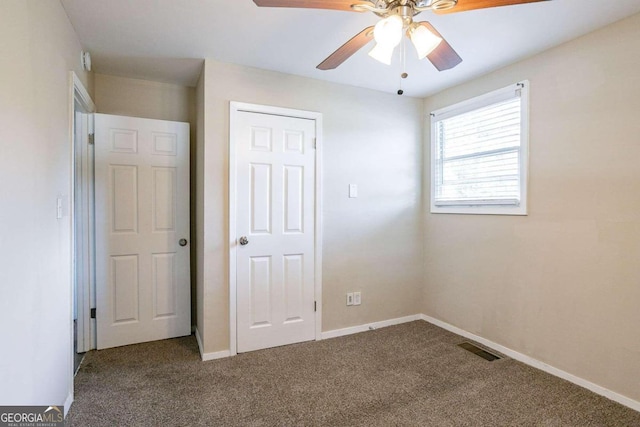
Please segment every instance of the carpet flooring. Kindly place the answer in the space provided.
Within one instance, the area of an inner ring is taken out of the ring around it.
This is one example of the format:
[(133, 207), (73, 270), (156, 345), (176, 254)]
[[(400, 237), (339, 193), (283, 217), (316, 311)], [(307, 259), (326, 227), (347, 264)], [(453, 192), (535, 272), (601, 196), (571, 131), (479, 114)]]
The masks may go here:
[(640, 413), (577, 386), (508, 358), (489, 362), (457, 346), (466, 339), (422, 321), (418, 321), (348, 336), (252, 352), (221, 360), (201, 362), (194, 336), (87, 353), (75, 380), (75, 399), (67, 419), (67, 426), (439, 426), (640, 426)]

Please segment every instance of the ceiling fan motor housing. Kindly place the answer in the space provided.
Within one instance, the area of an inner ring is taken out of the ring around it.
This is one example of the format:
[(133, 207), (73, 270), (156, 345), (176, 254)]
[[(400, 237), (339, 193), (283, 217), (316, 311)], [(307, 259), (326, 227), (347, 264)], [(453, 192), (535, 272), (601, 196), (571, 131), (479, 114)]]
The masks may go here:
[[(452, 8), (456, 6), (458, 0), (432, 0), (428, 1), (404, 0), (368, 0), (373, 2), (374, 8), (367, 8), (380, 17), (387, 17), (393, 15), (397, 15), (401, 16), (407, 25), (411, 23), (413, 17), (426, 10), (443, 10)], [(357, 4), (351, 7), (358, 9)]]

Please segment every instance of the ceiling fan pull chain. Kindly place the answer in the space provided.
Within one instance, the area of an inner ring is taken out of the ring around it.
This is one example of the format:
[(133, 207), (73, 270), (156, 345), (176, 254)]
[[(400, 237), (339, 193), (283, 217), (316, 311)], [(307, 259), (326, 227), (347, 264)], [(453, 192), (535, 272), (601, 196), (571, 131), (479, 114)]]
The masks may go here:
[(403, 39), (400, 50), (401, 62), (401, 68), (402, 72), (400, 75), (399, 85), (399, 89), (397, 92), (398, 95), (403, 95), (404, 92), (402, 88), (402, 81), (408, 77), (408, 75), (406, 72), (406, 40)]

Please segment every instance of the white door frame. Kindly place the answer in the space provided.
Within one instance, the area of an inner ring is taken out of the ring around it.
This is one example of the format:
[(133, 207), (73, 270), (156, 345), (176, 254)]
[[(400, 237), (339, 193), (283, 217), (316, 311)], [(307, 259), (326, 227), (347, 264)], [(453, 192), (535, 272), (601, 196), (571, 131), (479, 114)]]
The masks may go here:
[[(72, 253), (73, 258), (82, 257), (81, 262), (86, 273), (83, 282), (84, 286), (77, 287), (78, 309), (77, 323), (78, 333), (78, 348), (87, 351), (95, 347), (92, 343), (94, 335), (91, 330), (91, 321), (90, 314), (93, 280), (92, 274), (94, 265), (93, 258), (93, 225), (90, 218), (93, 212), (91, 200), (92, 192), (89, 187), (93, 185), (88, 172), (92, 166), (89, 158), (83, 157), (81, 170), (75, 170), (75, 156), (77, 155), (75, 143), (75, 132), (76, 128), (75, 117), (75, 101), (79, 104), (83, 113), (90, 114), (96, 112), (96, 107), (86, 89), (78, 77), (74, 72), (70, 72), (70, 77), (72, 90), (71, 103), (71, 114), (72, 156), (72, 175), (75, 179), (76, 174), (80, 173), (82, 182), (87, 184), (86, 192), (82, 196), (89, 202), (85, 204), (86, 211), (81, 218), (76, 218), (74, 214), (75, 210), (75, 182), (72, 183), (71, 210), (72, 224), (81, 221), (83, 230), (86, 230), (85, 243), (85, 253), (79, 254)], [(89, 120), (88, 134), (83, 136), (87, 138), (92, 131), (92, 120)], [(72, 242), (75, 247), (75, 226), (72, 230)], [(76, 250), (72, 246), (72, 251)]]
[[(71, 172), (69, 196), (70, 206), (70, 270), (71, 278), (69, 286), (71, 306), (70, 317), (70, 343), (69, 360), (71, 377), (70, 384), (69, 396), (65, 405), (65, 416), (73, 399), (74, 369), (73, 321), (74, 315), (73, 299), (74, 285), (76, 274), (76, 264), (74, 260), (76, 256), (75, 239), (76, 241), (75, 225), (78, 220), (83, 222), (83, 229), (90, 230), (89, 211), (81, 218), (75, 218), (75, 188), (76, 182), (75, 177), (77, 172), (81, 173), (83, 182), (89, 179), (85, 176), (86, 164), (82, 167), (80, 171), (76, 171), (75, 164), (76, 153), (75, 140), (75, 106), (77, 102), (83, 113), (92, 114), (97, 109), (88, 92), (75, 72), (69, 71), (69, 118), (70, 168)], [(78, 307), (77, 321), (78, 333), (78, 345), (87, 350), (91, 348), (91, 327), (90, 316), (91, 276), (89, 272), (83, 286), (77, 287)], [(88, 271), (93, 267), (91, 244), (87, 244), (87, 253), (81, 254), (83, 262), (89, 262)], [(86, 237), (92, 243), (92, 237), (90, 231)]]
[(230, 101), (229, 138), (229, 268), (229, 296), (230, 356), (237, 355), (237, 293), (236, 270), (236, 251), (238, 237), (236, 233), (237, 187), (236, 128), (237, 114), (241, 112), (247, 112), (314, 120), (316, 129), (315, 166), (315, 242), (314, 246), (315, 256), (314, 289), (316, 305), (315, 318), (315, 341), (321, 340), (322, 324), (322, 146), (322, 113)]

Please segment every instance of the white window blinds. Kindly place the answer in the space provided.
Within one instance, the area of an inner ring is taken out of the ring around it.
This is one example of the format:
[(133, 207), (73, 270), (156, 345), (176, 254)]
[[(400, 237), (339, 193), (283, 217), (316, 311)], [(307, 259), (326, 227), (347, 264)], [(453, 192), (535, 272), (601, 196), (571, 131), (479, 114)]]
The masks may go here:
[(523, 196), (523, 175), (522, 164), (527, 151), (523, 149), (523, 107), (521, 86), (514, 86), (435, 114), (432, 120), (433, 150), (432, 166), (433, 170), (432, 203), (435, 207), (520, 206)]

